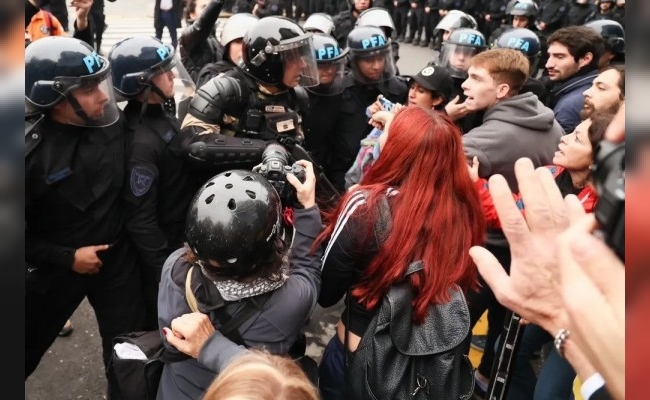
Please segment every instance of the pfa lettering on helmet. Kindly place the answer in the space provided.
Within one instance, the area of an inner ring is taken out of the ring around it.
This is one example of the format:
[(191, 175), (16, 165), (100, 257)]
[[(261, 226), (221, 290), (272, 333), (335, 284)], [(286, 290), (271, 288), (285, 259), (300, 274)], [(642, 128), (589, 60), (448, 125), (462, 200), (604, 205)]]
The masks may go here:
[(322, 47), (316, 50), (316, 57), (317, 61), (325, 61), (334, 59), (338, 58), (341, 54), (341, 49), (336, 46), (327, 44)]
[(96, 51), (93, 51), (92, 53), (84, 57), (83, 58), (83, 62), (87, 69), (89, 74), (93, 74), (97, 72), (102, 68), (103, 64), (103, 60), (101, 59)]
[(166, 59), (171, 54), (169, 49), (166, 45), (162, 45), (156, 49), (156, 53), (157, 53), (161, 60), (161, 61)]
[(372, 35), (370, 38), (362, 40), (362, 46), (364, 50), (369, 49), (386, 46), (386, 42), (383, 36), (379, 35)]
[(522, 2), (519, 2), (514, 6), (513, 10), (514, 9), (526, 10), (530, 5), (530, 4)]
[(459, 42), (461, 44), (466, 44), (474, 46), (485, 46), (484, 39), (484, 38), (480, 36), (475, 34), (470, 34), (464, 33), (460, 35)]
[(506, 46), (507, 48), (518, 49), (526, 53), (530, 51), (530, 45), (531, 47), (530, 41), (519, 38), (512, 37), (510, 38), (509, 38)]

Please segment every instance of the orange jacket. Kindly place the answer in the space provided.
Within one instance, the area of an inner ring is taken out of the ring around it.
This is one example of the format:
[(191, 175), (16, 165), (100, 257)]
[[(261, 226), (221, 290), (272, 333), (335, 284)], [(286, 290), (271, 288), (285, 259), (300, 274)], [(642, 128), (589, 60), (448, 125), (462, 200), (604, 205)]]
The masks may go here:
[(49, 12), (41, 10), (34, 15), (26, 29), (26, 37), (33, 42), (41, 38), (51, 36), (60, 36), (65, 34), (63, 27), (57, 18)]
[[(488, 181), (480, 177), (475, 183), (478, 191), (486, 221), (488, 226), (494, 228), (501, 228), (500, 221), (490, 194), (488, 187)], [(593, 212), (597, 200), (597, 195), (594, 189), (589, 186), (585, 186), (578, 194), (577, 196), (587, 213)], [(558, 178), (565, 169), (559, 166), (550, 165), (545, 167), (551, 171), (554, 178)], [(524, 204), (520, 194), (513, 194), (513, 197), (518, 207), (525, 216)]]

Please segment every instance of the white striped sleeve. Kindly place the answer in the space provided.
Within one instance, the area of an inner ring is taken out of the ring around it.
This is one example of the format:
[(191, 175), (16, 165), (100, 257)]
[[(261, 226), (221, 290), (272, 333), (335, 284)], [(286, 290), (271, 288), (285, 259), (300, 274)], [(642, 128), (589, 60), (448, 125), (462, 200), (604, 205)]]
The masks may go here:
[(327, 257), (334, 243), (335, 243), (350, 217), (360, 205), (366, 203), (366, 199), (364, 195), (361, 191), (358, 191), (349, 198), (341, 213), (339, 214), (331, 237), (329, 241), (323, 256), (321, 266), (325, 265)]

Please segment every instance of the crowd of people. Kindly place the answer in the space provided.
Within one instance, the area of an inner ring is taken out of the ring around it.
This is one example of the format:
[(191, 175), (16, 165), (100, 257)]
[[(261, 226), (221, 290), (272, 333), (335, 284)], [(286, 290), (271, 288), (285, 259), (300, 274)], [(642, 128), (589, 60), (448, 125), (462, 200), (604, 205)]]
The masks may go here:
[[(488, 332), (482, 358), (473, 373), (473, 397), (482, 400), (493, 386), (504, 341), (503, 326), (513, 314), (522, 318), (523, 331), (501, 399), (623, 399), (625, 395), (623, 233), (624, 167), (620, 143), (624, 143), (625, 81), (624, 1), (580, 1), (550, 0), (386, 2), (358, 0), (343, 4), (321, 1), (231, 3), (220, 0), (156, 1), (156, 35), (124, 38), (102, 55), (103, 0), (73, 0), (76, 15), (71, 34), (28, 27), (49, 19), (57, 2), (25, 0), (25, 87), (26, 380), (41, 359), (85, 297), (97, 316), (105, 367), (113, 355), (113, 338), (126, 332), (159, 330), (172, 361), (165, 363), (157, 393), (157, 399), (349, 399), (349, 373), (348, 362), (364, 341), (389, 288), (407, 281), (413, 293), (411, 324), (422, 324), (438, 306), (449, 304), (458, 291), (463, 314), (439, 314), (461, 320), (464, 353), (468, 354), (474, 326), (487, 310)], [(318, 365), (305, 354), (304, 327), (317, 304), (327, 309), (345, 300), (345, 308)], [(413, 76), (401, 76), (397, 67), (400, 44), (438, 48)], [(419, 375), (411, 383), (423, 397), (437, 380)], [(584, 311), (586, 301), (575, 287), (599, 305), (604, 323)], [(550, 349), (539, 372), (529, 363), (544, 346)], [(224, 13), (231, 15), (217, 36), (215, 21)], [(114, 400), (122, 396), (109, 378), (107, 395)], [(161, 40), (163, 26), (173, 32), (170, 45)], [(183, 17), (186, 24), (178, 38), (175, 33)], [(612, 277), (606, 282), (596, 276), (602, 272)], [(416, 261), (422, 268), (405, 274)], [(601, 228), (604, 241), (591, 234)]]

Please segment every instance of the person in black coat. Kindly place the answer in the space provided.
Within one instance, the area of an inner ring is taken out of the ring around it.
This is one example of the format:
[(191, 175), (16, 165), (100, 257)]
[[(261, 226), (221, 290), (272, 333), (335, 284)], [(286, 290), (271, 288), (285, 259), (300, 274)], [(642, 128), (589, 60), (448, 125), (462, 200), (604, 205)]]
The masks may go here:
[(154, 19), (155, 37), (162, 40), (163, 28), (167, 28), (169, 32), (172, 43), (172, 47), (176, 49), (178, 44), (177, 29), (181, 27), (183, 5), (182, 7), (182, 0), (156, 0), (154, 8)]
[(125, 130), (124, 119), (115, 101), (111, 80), (109, 63), (89, 45), (75, 38), (58, 36), (38, 40), (25, 48), (25, 84), (26, 122), (31, 122), (31, 133), (25, 136), (25, 290), (25, 379), (32, 373), (66, 322), (86, 297), (94, 310), (101, 336), (103, 363), (107, 366), (111, 356), (113, 338), (122, 333), (142, 330), (144, 323), (144, 305), (136, 251), (125, 229), (125, 212), (122, 201), (122, 191), (125, 186)]
[(129, 183), (124, 193), (127, 220), (126, 227), (137, 249), (142, 265), (142, 278), (147, 310), (147, 330), (157, 329), (157, 301), (160, 276), (164, 262), (173, 250), (183, 246), (183, 231), (190, 200), (194, 194), (189, 183), (189, 173), (181, 146), (180, 132), (180, 122), (166, 105), (174, 98), (175, 83), (185, 86), (185, 92), (194, 92), (194, 84), (172, 49), (157, 39), (147, 36), (136, 36), (124, 40), (115, 45), (109, 55), (115, 89), (121, 98), (130, 99), (124, 110), (127, 125), (126, 140), (127, 152), (126, 175)]
[[(179, 41), (179, 51), (181, 61), (189, 73), (191, 78), (196, 82), (201, 68), (208, 63), (213, 63), (222, 59), (223, 55), (223, 47), (216, 38), (216, 22), (224, 5), (224, 0), (211, 0), (208, 2), (201, 0), (190, 0), (186, 9), (186, 16), (187, 26), (182, 32)], [(203, 4), (204, 8), (198, 9), (199, 2)]]

